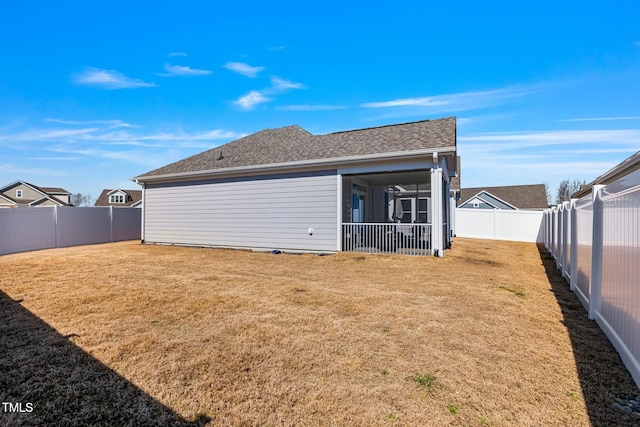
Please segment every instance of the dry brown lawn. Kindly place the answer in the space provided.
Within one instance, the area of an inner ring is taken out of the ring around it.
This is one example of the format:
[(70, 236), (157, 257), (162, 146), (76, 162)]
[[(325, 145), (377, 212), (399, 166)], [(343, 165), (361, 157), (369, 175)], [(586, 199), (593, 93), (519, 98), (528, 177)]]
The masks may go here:
[(611, 346), (551, 266), (551, 261), (535, 244), (459, 239), (443, 258), (338, 253), (330, 256), (273, 254), (228, 250), (144, 245), (128, 242), (0, 256), (0, 400), (35, 404), (31, 413), (0, 414), (8, 425), (304, 425), (368, 426), (381, 425), (540, 426), (632, 425), (639, 419), (613, 411), (609, 404), (624, 395), (639, 392)]

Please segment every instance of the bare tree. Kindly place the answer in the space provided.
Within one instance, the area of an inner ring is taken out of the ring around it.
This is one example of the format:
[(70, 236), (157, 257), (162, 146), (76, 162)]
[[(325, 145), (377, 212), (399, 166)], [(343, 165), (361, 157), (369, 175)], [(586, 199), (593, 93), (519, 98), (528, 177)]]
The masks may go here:
[(70, 199), (70, 203), (71, 205), (79, 207), (92, 206), (93, 201), (92, 196), (88, 193), (86, 194), (79, 193), (71, 195)]
[(544, 182), (546, 197), (548, 207), (549, 206), (551, 205), (551, 201), (552, 201), (550, 189), (549, 184), (548, 182)]
[(557, 194), (556, 199), (556, 203), (559, 204), (565, 201), (569, 201), (573, 193), (577, 192), (587, 181), (576, 179), (572, 181), (568, 179), (564, 179), (559, 185)]

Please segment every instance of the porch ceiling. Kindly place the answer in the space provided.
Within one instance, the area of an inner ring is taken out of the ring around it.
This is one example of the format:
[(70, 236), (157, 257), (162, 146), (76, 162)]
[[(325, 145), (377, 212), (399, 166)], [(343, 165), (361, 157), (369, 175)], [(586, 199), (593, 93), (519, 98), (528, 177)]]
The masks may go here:
[(426, 184), (430, 185), (431, 175), (430, 171), (421, 170), (419, 171), (411, 171), (395, 172), (353, 175), (353, 177), (370, 182), (373, 185), (412, 185), (419, 184), (423, 185)]

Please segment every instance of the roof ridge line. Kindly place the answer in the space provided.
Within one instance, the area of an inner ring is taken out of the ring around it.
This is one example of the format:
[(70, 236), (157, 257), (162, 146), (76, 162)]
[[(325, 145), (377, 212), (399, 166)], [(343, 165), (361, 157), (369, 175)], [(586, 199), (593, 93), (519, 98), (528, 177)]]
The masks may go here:
[(313, 136), (323, 136), (330, 135), (367, 130), (382, 128), (398, 126), (402, 126), (406, 125), (419, 123), (440, 121), (452, 119), (456, 119), (456, 116), (452, 116), (448, 117), (433, 119), (426, 119), (414, 121), (399, 123), (367, 127), (368, 128), (362, 128), (339, 131), (332, 132), (318, 135)]

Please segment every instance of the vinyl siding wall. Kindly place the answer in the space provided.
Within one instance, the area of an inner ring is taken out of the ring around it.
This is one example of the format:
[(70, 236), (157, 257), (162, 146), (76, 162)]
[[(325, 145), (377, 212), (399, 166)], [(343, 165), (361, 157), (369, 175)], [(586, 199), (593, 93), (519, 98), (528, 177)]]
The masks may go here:
[[(337, 251), (337, 171), (326, 171), (285, 174), (161, 184), (148, 184), (145, 191), (145, 205), (144, 236), (145, 242), (208, 246), (234, 247), (272, 250)], [(309, 228), (313, 228), (313, 235), (309, 235)]]

